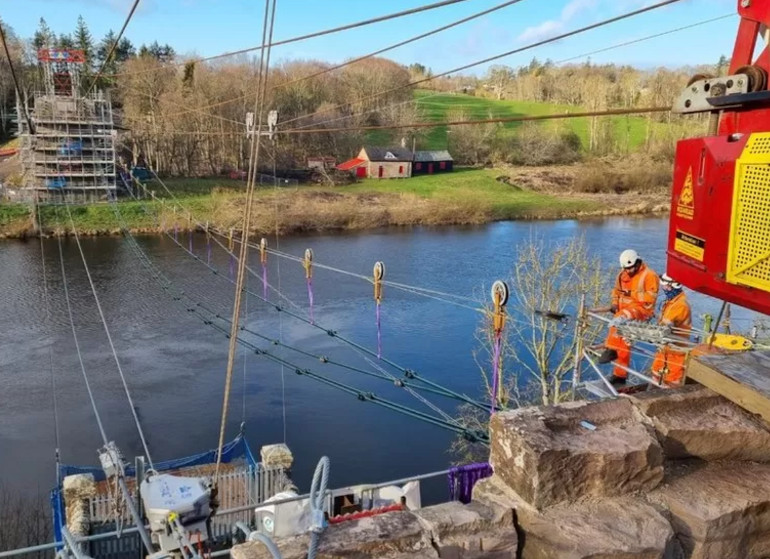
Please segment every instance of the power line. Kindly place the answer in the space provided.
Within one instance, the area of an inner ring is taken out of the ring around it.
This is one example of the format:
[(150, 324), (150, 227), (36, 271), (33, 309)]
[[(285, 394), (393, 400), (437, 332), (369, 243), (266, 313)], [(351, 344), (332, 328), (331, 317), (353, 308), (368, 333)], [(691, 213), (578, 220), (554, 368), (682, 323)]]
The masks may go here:
[[(463, 2), (468, 0), (445, 0), (410, 9), (360, 21), (287, 39), (237, 50), (197, 59), (192, 62), (204, 62), (260, 50), (307, 40), (352, 29), (399, 18)], [(119, 73), (111, 75), (114, 77), (139, 74), (157, 71), (159, 69), (149, 69), (140, 71)], [(188, 63), (188, 61), (173, 64), (178, 66)]]
[[(395, 43), (372, 52), (304, 76), (272, 86), (271, 91), (277, 89), (290, 86), (340, 69), (379, 55), (439, 33), (481, 17), (522, 1), (523, 0), (509, 0), (500, 4), (434, 29)], [(244, 99), (249, 94), (245, 94), (240, 96), (215, 103), (199, 108), (189, 109), (175, 113), (168, 116), (178, 116), (192, 111), (199, 112)]]
[(121, 29), (106, 56), (102, 64), (85, 94), (88, 95), (95, 85), (101, 76), (104, 69), (109, 62), (122, 37), (123, 34), (132, 18), (140, 0), (134, 0), (133, 4), (125, 20)]
[(19, 105), (23, 110), (25, 119), (27, 123), (30, 133), (34, 133), (34, 128), (28, 111), (21, 94), (21, 90), (12, 59), (6, 40), (6, 36), (1, 21), (0, 23), (0, 37), (8, 62), (18, 100)]
[[(356, 101), (355, 104), (409, 87), (421, 84), (484, 64), (509, 56), (580, 34), (669, 5), (673, 4), (682, 0), (665, 0), (660, 2), (650, 5), (592, 24), (514, 49), (477, 61), (457, 67), (447, 71), (402, 85), (368, 95)], [(291, 119), (282, 123), (284, 125), (294, 121), (319, 115), (335, 110), (344, 105), (338, 104), (323, 110)]]
[(736, 17), (734, 13), (730, 13), (724, 15), (683, 26), (635, 39), (613, 45), (564, 59), (556, 61), (555, 64), (561, 64), (597, 54), (640, 43), (649, 40), (690, 29), (732, 17)]
[[(701, 21), (685, 26), (679, 27), (632, 40), (616, 44), (563, 59), (553, 62), (557, 64), (562, 64), (597, 54), (636, 44), (678, 32), (687, 30), (734, 16), (734, 14), (727, 14)], [(371, 109), (365, 112), (337, 117), (320, 122), (314, 122), (299, 126), (294, 129), (302, 129), (347, 119), (380, 111), (384, 109), (416, 102), (418, 106), (427, 98), (442, 95), (441, 91), (420, 99), (411, 99), (390, 104), (385, 107)], [(203, 114), (241, 126), (245, 123), (205, 112), (205, 110), (214, 108), (243, 99), (246, 96), (242, 95), (237, 97), (218, 102), (199, 108), (191, 108), (168, 116), (177, 116), (191, 112)], [(219, 132), (214, 134), (219, 136), (240, 135), (242, 132)], [(197, 132), (189, 132), (189, 134), (199, 134), (206, 135), (209, 133)], [(297, 81), (315, 76), (316, 74), (297, 79)], [(289, 84), (277, 84), (274, 88), (282, 87)]]
[(487, 124), (497, 124), (532, 121), (549, 120), (559, 120), (577, 118), (642, 114), (668, 112), (672, 109), (666, 105), (665, 107), (655, 107), (616, 109), (601, 111), (592, 111), (568, 113), (561, 113), (542, 115), (533, 115), (470, 120), (435, 122), (420, 122), (403, 124), (341, 127), (333, 128), (299, 129), (277, 130), (276, 134), (291, 134), (330, 133), (354, 131), (388, 130), (410, 128), (429, 128), (441, 126), (457, 126)]
[[(657, 107), (627, 108), (592, 111), (570, 112), (541, 115), (534, 115), (453, 121), (440, 121), (385, 125), (357, 126), (326, 128), (298, 128), (283, 130), (277, 129), (274, 134), (294, 135), (359, 131), (388, 130), (410, 128), (425, 128), (487, 124), (501, 124), (519, 122), (595, 117), (658, 113), (670, 112), (671, 108), (667, 105)], [(168, 135), (181, 135), (224, 136), (240, 135), (243, 133), (238, 131), (226, 132), (169, 131)]]

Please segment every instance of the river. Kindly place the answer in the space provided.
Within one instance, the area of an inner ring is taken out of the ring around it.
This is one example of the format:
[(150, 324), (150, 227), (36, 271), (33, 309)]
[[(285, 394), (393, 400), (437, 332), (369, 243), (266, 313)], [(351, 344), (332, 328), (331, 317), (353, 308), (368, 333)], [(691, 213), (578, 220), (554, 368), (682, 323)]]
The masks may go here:
[[(46, 491), (54, 484), (54, 452), (57, 428), (62, 461), (71, 464), (95, 464), (101, 440), (84, 386), (69, 326), (56, 239), (43, 242), (51, 308), (46, 307), (40, 246), (37, 240), (0, 242), (0, 481), (32, 491)], [(228, 341), (171, 298), (144, 269), (122, 238), (85, 238), (82, 243), (111, 332), (155, 460), (179, 457), (215, 447), (218, 435)], [(320, 455), (331, 457), (331, 485), (379, 481), (445, 468), (453, 458), (447, 451), (453, 435), (308, 379), (252, 354), (245, 359), (239, 349), (228, 424), (228, 439), (235, 436), (242, 421), (254, 452), (263, 444), (286, 441), (295, 454), (295, 477), (303, 487)], [(582, 234), (608, 267), (615, 265), (620, 250), (634, 246), (656, 270), (663, 270), (667, 223), (665, 219), (616, 218), (592, 221), (504, 222), (474, 228), (400, 229), (333, 235), (282, 238), (279, 249), (299, 256), (310, 246), (317, 262), (369, 275), (375, 260), (385, 261), (389, 280), (471, 296), (484, 293), (493, 279), (507, 277), (519, 243), (535, 234), (554, 241)], [(480, 377), (472, 356), (479, 317), (474, 311), (386, 287), (382, 310), (383, 352), (387, 357), (457, 391), (480, 396)], [(74, 241), (63, 240), (64, 259), (82, 352), (107, 435), (130, 457), (140, 453), (140, 443)], [(371, 284), (353, 277), (318, 269), (314, 272), (315, 320), (370, 348), (377, 347)], [(138, 238), (143, 249), (169, 278), (193, 297), (228, 315), (234, 291), (226, 278), (216, 276), (164, 236)], [(318, 353), (365, 368), (369, 365), (357, 354), (324, 333), (252, 299), (248, 301), (248, 327)], [(327, 376), (422, 410), (430, 411), (401, 389), (373, 378), (339, 370), (309, 358), (297, 358), (287, 352), (286, 357)], [(270, 258), (269, 277), (296, 305), (308, 306), (303, 268), (296, 262)], [(697, 314), (718, 309), (716, 301), (697, 296)], [(212, 262), (226, 273), (229, 257), (215, 249)], [(205, 259), (205, 237), (196, 236), (193, 249)], [(456, 403), (434, 396), (429, 398), (451, 413)], [(54, 422), (54, 392), (59, 422)], [(252, 288), (262, 291), (257, 280), (251, 280)]]

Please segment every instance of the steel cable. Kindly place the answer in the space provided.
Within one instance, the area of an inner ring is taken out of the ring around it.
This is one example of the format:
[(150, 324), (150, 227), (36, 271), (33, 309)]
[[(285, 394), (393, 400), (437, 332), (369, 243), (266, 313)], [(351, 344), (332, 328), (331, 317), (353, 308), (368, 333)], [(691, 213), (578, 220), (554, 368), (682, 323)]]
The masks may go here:
[(141, 424), (120, 362), (98, 295), (80, 240), (74, 220), (65, 194), (63, 199), (76, 243), (86, 274), (95, 303), (98, 310), (103, 327), (126, 395), (136, 428), (151, 469), (154, 469), (153, 462)]

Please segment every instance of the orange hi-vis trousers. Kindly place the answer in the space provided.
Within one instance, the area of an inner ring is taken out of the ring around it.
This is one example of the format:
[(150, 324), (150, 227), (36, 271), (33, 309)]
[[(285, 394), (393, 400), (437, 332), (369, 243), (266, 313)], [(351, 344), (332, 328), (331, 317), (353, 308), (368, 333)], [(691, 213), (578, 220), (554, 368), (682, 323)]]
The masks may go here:
[(685, 363), (687, 354), (683, 352), (677, 351), (669, 346), (665, 346), (657, 352), (654, 358), (652, 368), (652, 375), (655, 380), (665, 386), (677, 386), (681, 384), (683, 379)]
[[(604, 347), (617, 351), (617, 357), (615, 361), (616, 365), (613, 370), (614, 376), (621, 378), (627, 378), (628, 374), (626, 370), (619, 366), (629, 367), (631, 358), (631, 347), (618, 333), (616, 327), (610, 327), (607, 339)], [(615, 314), (615, 318), (621, 317), (626, 318), (630, 316), (632, 320), (646, 321), (653, 317), (653, 311), (649, 311), (641, 306), (630, 307), (619, 311)]]

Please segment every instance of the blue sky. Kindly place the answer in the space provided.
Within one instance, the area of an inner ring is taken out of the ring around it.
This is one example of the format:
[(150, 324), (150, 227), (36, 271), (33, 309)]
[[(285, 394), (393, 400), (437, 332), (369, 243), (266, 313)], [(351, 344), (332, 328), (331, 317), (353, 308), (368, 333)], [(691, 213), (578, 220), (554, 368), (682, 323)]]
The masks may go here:
[[(649, 0), (523, 0), (493, 14), (393, 51), (385, 55), (402, 63), (421, 62), (437, 73), (653, 3)], [(171, 44), (181, 54), (197, 54), (205, 56), (252, 46), (260, 42), (261, 22), (264, 3), (258, 0), (143, 0), (125, 34), (136, 44), (157, 40)], [(454, 5), (354, 30), (276, 48), (273, 53), (274, 60), (313, 58), (336, 62), (369, 52), (499, 4), (504, 0), (470, 0)], [(502, 63), (514, 66), (527, 63), (533, 56), (556, 61), (736, 11), (736, 0), (684, 0), (676, 4), (569, 39), (504, 59)], [(730, 55), (738, 18), (734, 17), (590, 57), (593, 62), (616, 62), (648, 67), (716, 62), (721, 54)], [(5, 0), (0, 15), (22, 37), (31, 37), (42, 15), (55, 32), (72, 32), (79, 14), (85, 17), (94, 36), (99, 39), (109, 28), (119, 30), (132, 0)], [(275, 40), (282, 39), (423, 5), (435, 0), (391, 0), (386, 3), (355, 0), (278, 0)]]

